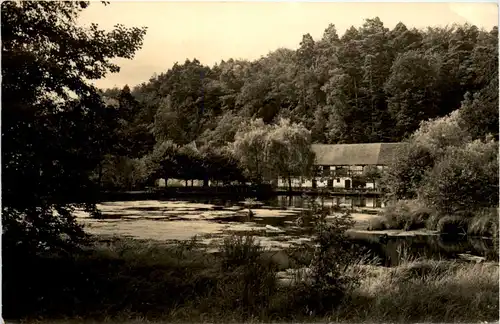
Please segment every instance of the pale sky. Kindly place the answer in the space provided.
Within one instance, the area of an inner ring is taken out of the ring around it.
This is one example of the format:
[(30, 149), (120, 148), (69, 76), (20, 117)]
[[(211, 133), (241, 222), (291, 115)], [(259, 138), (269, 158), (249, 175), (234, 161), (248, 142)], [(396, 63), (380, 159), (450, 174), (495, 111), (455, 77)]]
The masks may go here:
[(183, 63), (187, 58), (191, 59), (196, 58), (203, 64), (211, 66), (217, 62), (231, 58), (256, 59), (280, 47), (295, 49), (299, 46), (303, 34), (310, 33), (315, 40), (321, 38), (324, 31), (330, 23), (335, 24), (340, 37), (351, 26), (360, 27), (366, 18), (380, 17), (386, 28), (393, 28), (400, 20), (409, 28), (413, 27), (442, 26), (466, 22), (489, 30), (498, 24), (498, 3), (399, 3), (299, 2), (150, 2), (146, 1), (128, 2), (112, 2), (107, 7), (97, 2), (82, 12), (80, 24), (98, 23), (101, 28), (107, 29), (120, 22), (128, 27), (137, 26), (148, 26), (142, 49), (137, 52), (133, 60), (116, 60), (121, 67), (121, 72), (117, 74), (109, 74), (107, 78), (94, 82), (99, 87), (106, 88), (115, 86), (122, 87), (127, 83), (131, 87), (149, 80), (153, 73), (159, 74), (167, 71), (176, 62)]

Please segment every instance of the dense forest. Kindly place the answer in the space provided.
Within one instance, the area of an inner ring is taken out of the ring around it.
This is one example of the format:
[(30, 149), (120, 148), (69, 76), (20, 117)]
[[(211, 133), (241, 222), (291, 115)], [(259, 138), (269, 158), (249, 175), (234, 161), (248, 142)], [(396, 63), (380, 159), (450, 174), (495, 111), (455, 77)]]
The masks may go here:
[[(351, 27), (340, 38), (334, 24), (327, 26), (321, 39), (315, 40), (308, 34), (304, 35), (297, 50), (280, 48), (255, 61), (229, 59), (211, 67), (203, 65), (195, 59), (176, 64), (167, 71), (154, 76), (147, 82), (136, 86), (101, 90), (104, 101), (118, 113), (112, 133), (116, 137), (117, 149), (106, 155), (99, 172), (102, 183), (114, 187), (130, 188), (157, 174), (151, 161), (164, 158), (169, 150), (179, 156), (175, 165), (187, 167), (182, 160), (205, 159), (207, 154), (216, 155), (234, 170), (236, 166), (233, 156), (217, 154), (234, 142), (236, 133), (252, 120), (261, 120), (264, 125), (277, 125), (281, 119), (285, 119), (310, 131), (310, 140), (314, 143), (350, 143), (393, 142), (405, 140), (418, 129), (422, 121), (445, 116), (461, 107), (464, 122), (462, 126), (479, 138), (489, 133), (498, 136), (498, 27), (486, 31), (469, 24), (443, 27), (429, 27), (423, 30), (409, 29), (401, 22), (390, 31), (379, 18), (369, 19), (359, 28)], [(203, 179), (203, 176), (187, 175), (180, 169), (174, 175), (178, 178)], [(167, 170), (173, 170), (174, 161), (169, 158), (170, 167), (163, 166), (161, 176), (168, 178)], [(196, 172), (195, 164), (188, 167), (190, 173)]]

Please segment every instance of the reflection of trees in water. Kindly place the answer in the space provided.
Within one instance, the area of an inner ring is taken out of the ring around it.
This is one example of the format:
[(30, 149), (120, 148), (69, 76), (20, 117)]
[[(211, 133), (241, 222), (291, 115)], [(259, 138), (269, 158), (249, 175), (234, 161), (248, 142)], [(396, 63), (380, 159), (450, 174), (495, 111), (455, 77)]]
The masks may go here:
[(460, 239), (455, 238), (451, 237), (441, 236), (437, 236), (434, 238), (438, 243), (440, 248), (450, 253), (455, 253), (455, 254), (467, 252), (473, 254), (483, 256), (487, 256), (492, 253), (497, 254), (494, 248), (493, 244), (491, 240), (477, 237), (464, 237)]
[(433, 247), (437, 247), (439, 251), (442, 251), (448, 254), (453, 254), (462, 253), (470, 250), (470, 245), (465, 238), (457, 237), (452, 238), (444, 236), (432, 236), (428, 238), (429, 242), (429, 245)]
[(489, 260), (498, 262), (499, 260), (499, 255), (498, 250), (494, 245), (493, 240), (489, 239), (478, 238), (474, 238), (470, 237), (469, 241), (471, 245), (474, 249), (475, 251), (479, 252), (478, 255), (486, 257), (488, 261)]
[(484, 252), (486, 253), (487, 252), (494, 249), (492, 240), (490, 240), (479, 238), (471, 238), (473, 237), (469, 238), (469, 242), (474, 249), (474, 250)]
[(453, 241), (450, 237), (444, 237), (436, 235), (432, 236), (394, 237), (389, 237), (385, 243), (379, 240), (379, 235), (368, 235), (365, 237), (360, 237), (353, 239), (356, 243), (358, 247), (369, 250), (371, 255), (381, 258), (382, 265), (389, 266), (396, 266), (405, 258), (410, 258), (445, 259), (456, 258), (459, 253), (470, 253), (476, 255), (483, 256), (490, 260), (498, 260), (498, 254), (495, 250), (491, 241), (479, 238), (465, 238), (459, 239), (455, 237)]
[[(282, 208), (292, 207), (297, 208), (305, 208), (309, 207), (308, 201), (302, 196), (287, 196), (281, 195), (283, 196), (278, 196), (270, 200), (266, 204), (273, 206), (278, 206)], [(325, 206), (332, 206), (336, 205), (335, 198), (331, 197), (316, 197), (315, 199), (317, 204), (321, 206), (322, 204)]]

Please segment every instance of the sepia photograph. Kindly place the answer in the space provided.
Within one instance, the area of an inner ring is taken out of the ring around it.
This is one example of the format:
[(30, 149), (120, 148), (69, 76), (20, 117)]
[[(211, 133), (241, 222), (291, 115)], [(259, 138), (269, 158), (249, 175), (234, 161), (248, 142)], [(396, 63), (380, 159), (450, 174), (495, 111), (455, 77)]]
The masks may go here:
[(1, 2), (1, 228), (1, 321), (5, 324), (299, 323), (500, 323), (499, 276), (499, 11), (497, 2), (117, 1), (34, 1), (12, 0)]

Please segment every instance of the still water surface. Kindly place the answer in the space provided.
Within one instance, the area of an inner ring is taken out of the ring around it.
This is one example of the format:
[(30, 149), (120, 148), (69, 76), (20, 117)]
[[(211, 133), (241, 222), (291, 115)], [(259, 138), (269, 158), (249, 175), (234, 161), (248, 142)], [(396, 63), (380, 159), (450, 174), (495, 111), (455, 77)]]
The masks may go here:
[[(122, 201), (102, 203), (97, 206), (102, 212), (105, 219), (92, 219), (82, 212), (78, 213), (78, 220), (85, 225), (88, 232), (92, 234), (125, 236), (135, 238), (165, 241), (188, 240), (196, 235), (201, 241), (209, 246), (217, 244), (226, 236), (232, 234), (253, 234), (262, 245), (273, 250), (280, 250), (310, 239), (310, 230), (298, 225), (297, 220), (307, 206), (305, 201), (300, 197), (278, 197), (269, 201), (256, 202), (258, 205), (252, 207), (253, 217), (248, 218), (248, 209), (244, 202), (215, 199), (172, 200)], [(443, 258), (457, 258), (459, 253), (466, 253), (493, 258), (498, 254), (490, 240), (479, 238), (448, 238), (423, 231), (410, 232), (394, 231), (367, 231), (366, 229), (371, 219), (380, 216), (353, 211), (352, 215), (357, 224), (348, 234), (351, 239), (371, 250), (373, 254), (379, 257), (384, 265), (396, 265), (402, 257), (402, 250), (412, 257)], [(389, 236), (387, 241), (380, 240), (380, 236), (386, 232)], [(323, 202), (327, 205), (333, 204), (333, 200)]]

